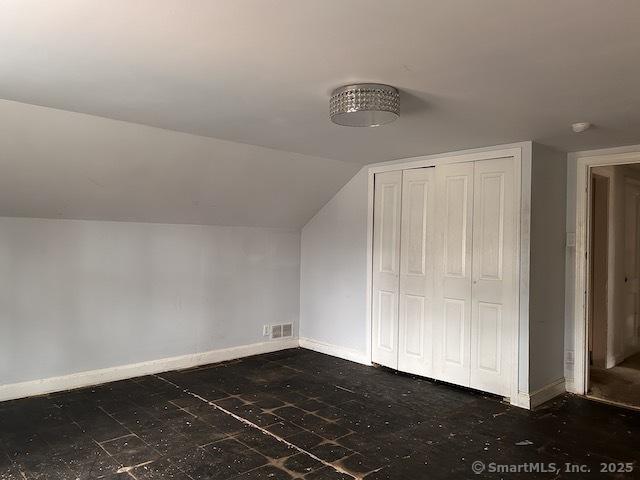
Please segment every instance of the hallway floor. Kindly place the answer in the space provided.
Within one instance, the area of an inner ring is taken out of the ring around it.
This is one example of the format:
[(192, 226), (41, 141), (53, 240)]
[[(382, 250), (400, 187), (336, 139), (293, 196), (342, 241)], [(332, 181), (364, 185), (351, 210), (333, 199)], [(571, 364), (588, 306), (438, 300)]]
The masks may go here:
[(603, 369), (591, 368), (590, 375), (590, 396), (608, 401), (624, 404), (640, 408), (640, 352), (630, 357), (615, 367), (608, 369)]
[[(49, 479), (170, 480), (243, 479), (400, 479), (407, 480), (473, 478), (639, 478), (640, 413), (565, 394), (532, 413), (506, 404), (497, 399), (463, 389), (361, 365), (306, 350), (294, 349), (182, 371), (176, 371), (46, 396), (0, 403), (0, 480)], [(537, 473), (488, 474), (491, 463), (521, 465), (540, 462)], [(601, 464), (635, 462), (631, 473), (601, 474)], [(562, 469), (567, 462), (591, 469), (590, 475), (550, 471), (551, 463)], [(474, 462), (477, 469), (486, 468), (478, 477), (471, 471)]]

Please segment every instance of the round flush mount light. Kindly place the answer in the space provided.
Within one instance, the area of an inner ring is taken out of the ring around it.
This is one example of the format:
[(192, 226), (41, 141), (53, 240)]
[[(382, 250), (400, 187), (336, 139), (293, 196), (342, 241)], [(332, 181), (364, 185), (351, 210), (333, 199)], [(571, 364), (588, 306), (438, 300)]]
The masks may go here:
[(392, 122), (399, 117), (399, 92), (396, 88), (383, 84), (363, 83), (343, 86), (333, 91), (330, 100), (330, 117), (333, 122), (339, 125), (361, 127), (373, 127), (382, 125)]
[(573, 132), (577, 133), (581, 133), (585, 131), (591, 127), (591, 123), (587, 122), (577, 122), (579, 123), (574, 123), (572, 124), (572, 128)]

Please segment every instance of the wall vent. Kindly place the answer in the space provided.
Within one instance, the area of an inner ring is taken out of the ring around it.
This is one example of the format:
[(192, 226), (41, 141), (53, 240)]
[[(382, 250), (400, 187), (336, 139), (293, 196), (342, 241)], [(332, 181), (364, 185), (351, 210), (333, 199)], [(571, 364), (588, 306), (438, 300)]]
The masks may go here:
[(293, 333), (293, 328), (292, 324), (283, 324), (279, 325), (271, 325), (271, 338), (274, 339), (292, 337)]
[(283, 324), (282, 327), (282, 336), (285, 337), (291, 337), (292, 335), (292, 324)]

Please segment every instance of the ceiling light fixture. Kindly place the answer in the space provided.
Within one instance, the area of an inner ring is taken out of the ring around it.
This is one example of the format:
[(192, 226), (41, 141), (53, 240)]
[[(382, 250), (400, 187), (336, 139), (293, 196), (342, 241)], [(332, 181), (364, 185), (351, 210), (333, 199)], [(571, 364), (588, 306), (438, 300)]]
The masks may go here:
[(392, 122), (399, 117), (399, 91), (395, 88), (384, 84), (363, 83), (343, 86), (333, 91), (330, 100), (330, 119), (336, 124), (345, 126), (368, 127), (378, 126)]

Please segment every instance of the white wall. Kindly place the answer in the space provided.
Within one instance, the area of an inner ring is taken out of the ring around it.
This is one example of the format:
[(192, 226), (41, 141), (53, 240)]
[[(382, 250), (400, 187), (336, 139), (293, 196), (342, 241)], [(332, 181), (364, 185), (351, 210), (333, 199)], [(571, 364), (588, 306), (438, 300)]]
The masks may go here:
[(367, 168), (363, 168), (305, 225), (302, 231), (301, 250), (301, 316), (300, 337), (350, 350), (363, 357), (366, 353), (367, 325), (366, 311), (367, 265), (367, 195), (368, 181)]
[(299, 257), (300, 235), (296, 230), (279, 229), (7, 218), (0, 218), (0, 385), (13, 383), (265, 341), (261, 325), (298, 321), (299, 303)]
[[(576, 249), (575, 240), (573, 242), (567, 242), (565, 262), (565, 331), (564, 335), (565, 341), (565, 362), (564, 375), (569, 391), (574, 379), (575, 345), (575, 329), (574, 325), (575, 307), (574, 302), (575, 298), (576, 258)], [(567, 237), (571, 236), (575, 239), (576, 231), (576, 198), (577, 166), (576, 159), (570, 154), (567, 159), (567, 188), (566, 211), (566, 227)]]
[(529, 321), (529, 391), (533, 392), (563, 378), (564, 374), (564, 333), (565, 277), (566, 173), (566, 154), (535, 143), (532, 154), (531, 185), (531, 231)]

